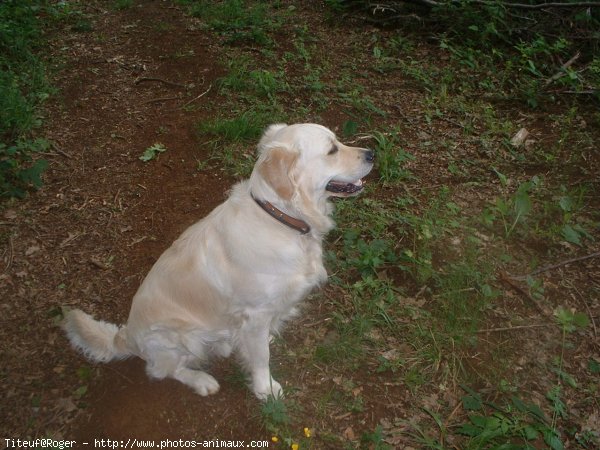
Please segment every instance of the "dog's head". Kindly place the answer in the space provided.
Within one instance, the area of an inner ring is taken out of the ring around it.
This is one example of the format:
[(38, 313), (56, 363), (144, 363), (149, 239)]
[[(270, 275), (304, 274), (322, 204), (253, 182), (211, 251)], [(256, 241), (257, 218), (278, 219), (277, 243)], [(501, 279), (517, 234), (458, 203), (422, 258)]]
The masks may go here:
[(367, 149), (347, 146), (339, 142), (333, 132), (323, 126), (314, 124), (300, 124), (292, 125), (276, 124), (269, 127), (265, 132), (258, 146), (260, 155), (251, 177), (251, 187), (253, 194), (283, 207), (286, 211), (301, 217), (314, 227), (324, 232), (334, 225), (329, 217), (332, 209), (326, 200), (331, 196), (346, 197), (356, 195), (364, 189), (362, 179), (371, 171), (374, 161), (374, 153)]

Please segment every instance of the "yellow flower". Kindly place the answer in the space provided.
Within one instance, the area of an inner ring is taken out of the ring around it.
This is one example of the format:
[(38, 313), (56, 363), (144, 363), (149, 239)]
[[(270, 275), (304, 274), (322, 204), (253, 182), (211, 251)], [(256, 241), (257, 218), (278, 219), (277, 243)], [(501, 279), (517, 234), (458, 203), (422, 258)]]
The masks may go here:
[(274, 436), (271, 438), (272, 442), (277, 443), (279, 440), (280, 439), (276, 436)]
[(298, 450), (299, 448), (299, 444), (295, 443), (294, 442), (291, 446), (291, 449), (294, 450)]
[(307, 438), (310, 438), (311, 436), (311, 430), (307, 427), (304, 428), (304, 433)]

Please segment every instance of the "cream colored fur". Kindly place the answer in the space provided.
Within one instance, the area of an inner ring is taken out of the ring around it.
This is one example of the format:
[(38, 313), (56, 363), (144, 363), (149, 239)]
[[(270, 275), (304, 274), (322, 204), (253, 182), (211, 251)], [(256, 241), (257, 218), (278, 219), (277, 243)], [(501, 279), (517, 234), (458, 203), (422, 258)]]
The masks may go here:
[[(66, 312), (63, 326), (72, 344), (92, 360), (102, 362), (135, 355), (146, 360), (148, 375), (158, 378), (172, 377), (190, 386), (200, 395), (214, 394), (219, 388), (218, 382), (200, 368), (211, 355), (226, 357), (235, 352), (248, 372), (253, 392), (260, 399), (283, 394), (281, 385), (271, 377), (269, 367), (269, 335), (278, 331), (284, 322), (294, 316), (298, 302), (313, 288), (326, 280), (327, 275), (322, 262), (322, 238), (332, 227), (330, 195), (325, 188), (330, 179), (353, 184), (369, 173), (372, 167), (372, 154), (363, 149), (343, 146), (327, 128), (312, 124), (290, 125), (279, 124), (268, 127), (259, 144), (260, 155), (250, 179), (235, 185), (228, 199), (205, 218), (190, 227), (165, 251), (152, 268), (134, 296), (128, 321), (123, 327), (96, 320), (78, 309)], [(309, 224), (312, 231), (304, 235), (269, 216), (252, 198), (251, 194), (256, 198), (269, 201), (282, 211)]]

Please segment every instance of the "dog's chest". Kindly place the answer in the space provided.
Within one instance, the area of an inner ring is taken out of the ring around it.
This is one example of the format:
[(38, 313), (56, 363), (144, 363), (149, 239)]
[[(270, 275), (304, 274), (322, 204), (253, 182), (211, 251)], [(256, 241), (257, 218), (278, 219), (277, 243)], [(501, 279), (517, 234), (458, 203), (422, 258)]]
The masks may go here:
[(322, 248), (319, 242), (308, 239), (295, 246), (290, 246), (279, 254), (275, 263), (277, 281), (272, 283), (280, 289), (280, 295), (284, 293), (291, 298), (297, 295), (305, 295), (306, 290), (324, 282), (327, 278), (327, 274), (323, 265), (322, 256)]
[(322, 244), (312, 241), (306, 246), (305, 253), (304, 268), (304, 274), (308, 282), (314, 285), (322, 283), (326, 281), (327, 275), (326, 271), (323, 265), (322, 256)]
[(230, 285), (233, 302), (256, 306), (269, 304), (277, 309), (291, 307), (307, 295), (312, 288), (326, 281), (327, 274), (322, 261), (322, 251), (320, 242), (308, 238), (304, 241), (288, 242), (270, 251), (266, 251), (262, 245), (255, 249), (254, 258), (250, 259), (244, 258), (244, 263), (235, 266), (239, 269), (233, 272), (229, 272), (228, 280), (236, 279), (233, 284), (225, 283)]

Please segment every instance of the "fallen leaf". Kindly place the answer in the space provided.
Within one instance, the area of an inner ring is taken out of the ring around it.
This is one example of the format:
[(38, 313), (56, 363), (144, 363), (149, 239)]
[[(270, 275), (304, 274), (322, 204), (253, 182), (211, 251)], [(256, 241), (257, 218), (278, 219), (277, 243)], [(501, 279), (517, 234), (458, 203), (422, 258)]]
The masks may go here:
[(352, 391), (353, 396), (356, 397), (360, 395), (363, 390), (363, 388), (361, 385), (360, 387), (354, 388)]
[(525, 128), (521, 128), (513, 137), (510, 142), (512, 146), (518, 147), (522, 145), (525, 141), (529, 135), (529, 131)]
[(6, 219), (13, 220), (17, 218), (17, 213), (15, 210), (11, 209), (10, 209), (6, 211), (5, 210), (4, 217)]
[(36, 245), (32, 245), (34, 246), (30, 246), (25, 252), (25, 256), (30, 256), (39, 251), (40, 251), (40, 247)]
[(352, 428), (350, 426), (346, 428), (342, 434), (346, 439), (351, 440), (351, 441), (356, 439), (356, 436)]
[(63, 411), (68, 413), (77, 410), (77, 407), (71, 398), (60, 398), (62, 399), (58, 399), (57, 404), (58, 408)]
[(382, 357), (389, 361), (396, 361), (394, 360), (398, 359), (398, 350), (394, 348), (395, 349), (391, 349), (382, 353), (381, 354)]

